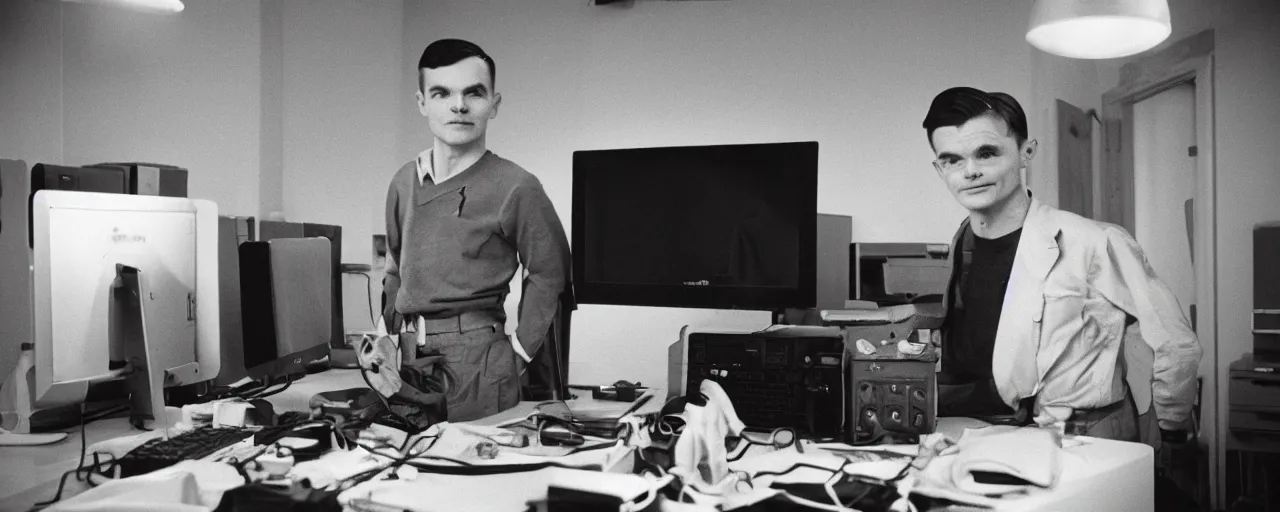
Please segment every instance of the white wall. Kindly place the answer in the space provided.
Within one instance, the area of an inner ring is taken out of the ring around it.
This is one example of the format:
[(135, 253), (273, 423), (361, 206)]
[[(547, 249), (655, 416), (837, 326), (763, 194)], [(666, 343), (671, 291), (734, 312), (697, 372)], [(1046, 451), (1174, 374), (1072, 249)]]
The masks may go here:
[[(9, 0), (0, 4), (0, 157), (25, 160), (29, 167), (37, 163), (80, 165), (108, 161), (148, 161), (188, 167), (190, 196), (216, 201), (222, 212), (249, 216), (257, 211), (258, 107), (258, 2), (188, 1), (182, 16), (157, 16), (84, 5), (42, 0)], [(30, 341), (29, 322), (6, 318), (0, 325), (23, 325), (22, 332), (0, 332), (0, 375), (8, 376), (17, 355), (19, 342)], [(28, 299), (5, 293), (1, 315), (30, 315)]]
[[(386, 191), (392, 175), (403, 162), (398, 157), (399, 131), (405, 106), (413, 100), (402, 101), (402, 9), (400, 1), (352, 2), (342, 0), (283, 2), (283, 211), (287, 220), (340, 225), (343, 229), (343, 263), (372, 263), (372, 234), (383, 233)], [(371, 328), (367, 296), (372, 295), (374, 315), (378, 314), (380, 285), (367, 292), (365, 278), (345, 275), (343, 311), (347, 330)]]
[[(1030, 137), (1038, 141), (1038, 153), (1029, 167), (1028, 174), (1029, 187), (1037, 199), (1057, 207), (1059, 198), (1057, 100), (1061, 99), (1085, 111), (1092, 109), (1101, 113), (1101, 97), (1105, 89), (1096, 62), (1059, 57), (1032, 48), (1031, 53), (1032, 72), (1030, 102), (1023, 102), (1023, 108), (1028, 114)], [(1096, 122), (1092, 122), (1093, 146), (1093, 179), (1096, 191), (1102, 161), (1101, 126)], [(1095, 213), (1100, 210), (1099, 201), (1094, 200)]]
[(61, 54), (62, 48), (61, 4), (53, 2), (5, 2), (0, 5), (0, 82), (0, 158), (25, 160), (29, 166), (41, 162), (59, 163), (63, 161), (62, 108), (61, 84), (62, 80)]
[[(416, 78), (413, 69), (423, 47), (439, 37), (462, 37), (478, 43), (497, 59), (497, 89), (504, 99), (498, 118), (490, 124), (489, 148), (529, 169), (541, 179), (566, 226), (571, 212), (571, 157), (576, 149), (813, 140), (820, 141), (819, 210), (852, 216), (854, 240), (948, 242), (963, 214), (936, 176), (921, 121), (933, 96), (948, 86), (965, 85), (1008, 92), (1026, 103), (1031, 95), (1030, 49), (1023, 40), (1029, 7), (994, 1), (947, 3), (925, 1), (677, 2), (637, 0), (631, 8), (592, 6), (580, 0), (453, 2), (405, 3), (405, 57), (401, 110), (410, 113), (400, 151), (401, 162), (427, 146), (429, 133), (410, 102)], [(652, 384), (666, 381), (666, 348), (684, 324), (712, 324), (754, 329), (767, 325), (767, 314), (583, 305), (574, 317), (571, 373), (573, 382), (611, 382), (620, 377)]]
[(108, 161), (141, 161), (178, 165), (189, 169), (189, 197), (214, 200), (223, 214), (250, 215), (256, 214), (259, 147), (259, 5), (255, 2), (204, 1), (187, 2), (187, 9), (177, 16), (162, 16), (72, 3), (63, 6), (63, 147), (65, 164), (80, 165)]

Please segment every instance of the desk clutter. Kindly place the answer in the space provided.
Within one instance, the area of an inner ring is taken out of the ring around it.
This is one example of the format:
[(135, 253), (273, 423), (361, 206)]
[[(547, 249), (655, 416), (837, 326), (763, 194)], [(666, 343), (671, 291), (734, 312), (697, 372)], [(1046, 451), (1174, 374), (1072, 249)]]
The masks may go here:
[[(509, 419), (468, 423), (436, 422), (422, 430), (376, 419), (369, 421), (333, 413), (328, 406), (277, 414), (237, 399), (167, 409), (174, 426), (91, 444), (85, 448), (85, 463), (73, 473), (86, 476), (94, 488), (48, 505), (48, 511), (113, 510), (235, 511), (256, 510), (376, 511), (397, 510), (766, 510), (787, 509), (848, 510), (924, 510), (951, 505), (1031, 510), (1063, 503), (1063, 495), (1081, 496), (1081, 485), (1150, 463), (1150, 454), (1116, 456), (1118, 442), (1076, 437), (1037, 427), (989, 426), (976, 421), (947, 424), (915, 443), (857, 445), (800, 435), (795, 428), (765, 428), (742, 421), (729, 394), (715, 380), (703, 380), (693, 395), (660, 401), (661, 389), (648, 389), (635, 403), (586, 399), (525, 403), (500, 415)], [(584, 424), (612, 416), (620, 427), (616, 436), (593, 435)], [(1115, 510), (1131, 510), (1134, 502), (1120, 493)], [(1127, 493), (1143, 495), (1139, 485)]]

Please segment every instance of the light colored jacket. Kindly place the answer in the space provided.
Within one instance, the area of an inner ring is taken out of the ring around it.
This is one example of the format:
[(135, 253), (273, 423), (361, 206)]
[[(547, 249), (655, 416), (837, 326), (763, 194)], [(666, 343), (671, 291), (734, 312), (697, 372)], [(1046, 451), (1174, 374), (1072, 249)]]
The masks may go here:
[[(1043, 203), (1033, 198), (1024, 223), (1003, 304), (995, 339), (992, 372), (1000, 397), (1013, 408), (1024, 397), (1036, 395), (1035, 421), (1043, 425), (1068, 418), (1073, 411), (1102, 407), (1123, 399), (1126, 379), (1141, 413), (1153, 405), (1161, 429), (1184, 429), (1197, 393), (1197, 374), (1203, 350), (1170, 289), (1158, 279), (1136, 241), (1122, 227), (1088, 219)], [(952, 283), (957, 275), (956, 252), (970, 223), (966, 218), (952, 243)], [(950, 306), (950, 286), (943, 304)]]

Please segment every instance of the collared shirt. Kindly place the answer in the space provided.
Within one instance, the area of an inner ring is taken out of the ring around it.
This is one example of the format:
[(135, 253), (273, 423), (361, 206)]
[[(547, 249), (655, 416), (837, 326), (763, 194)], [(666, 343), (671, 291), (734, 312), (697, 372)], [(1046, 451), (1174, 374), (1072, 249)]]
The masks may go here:
[(459, 173), (454, 173), (441, 178), (437, 178), (434, 167), (433, 156), (433, 150), (429, 148), (418, 154), (416, 161), (416, 170), (419, 181), (419, 185), (425, 184), (426, 178), (430, 177), (434, 183), (441, 184)]

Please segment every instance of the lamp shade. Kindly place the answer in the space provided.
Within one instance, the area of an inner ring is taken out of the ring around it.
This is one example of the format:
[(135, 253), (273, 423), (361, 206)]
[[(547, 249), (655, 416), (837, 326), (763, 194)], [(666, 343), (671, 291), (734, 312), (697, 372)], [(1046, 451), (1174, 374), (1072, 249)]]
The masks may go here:
[(1035, 0), (1026, 39), (1032, 45), (1048, 53), (1072, 58), (1093, 59), (1117, 58), (1132, 55), (1151, 49), (1166, 39), (1171, 33), (1169, 8), (1166, 0)]
[(70, 2), (123, 8), (137, 11), (154, 13), (169, 14), (178, 13), (184, 10), (185, 6), (181, 0), (62, 0)]

